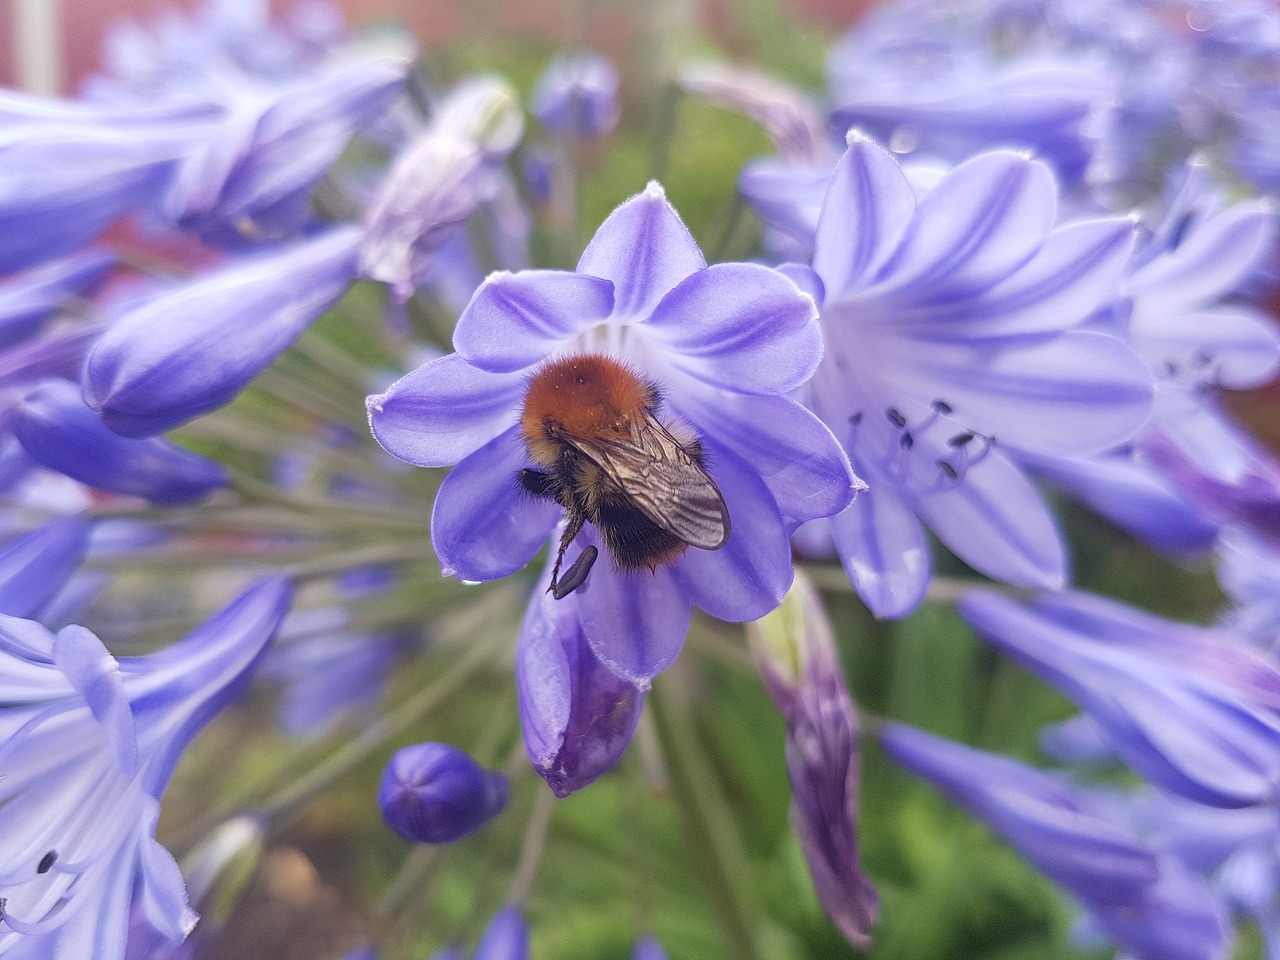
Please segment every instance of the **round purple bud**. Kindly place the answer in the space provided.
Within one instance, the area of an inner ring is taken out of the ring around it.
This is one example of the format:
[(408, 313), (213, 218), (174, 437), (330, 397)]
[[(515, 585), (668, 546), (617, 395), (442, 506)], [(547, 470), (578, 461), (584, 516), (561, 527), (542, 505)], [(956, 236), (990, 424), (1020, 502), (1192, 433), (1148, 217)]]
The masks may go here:
[(480, 828), (505, 807), (509, 793), (508, 781), (503, 774), (486, 770), (465, 752), (443, 743), (429, 742), (402, 748), (393, 755), (384, 771), (378, 794), (378, 801), (385, 820), (399, 835), (413, 842), (444, 843), (456, 841)]
[(618, 120), (617, 96), (619, 79), (613, 66), (598, 54), (584, 52), (555, 58), (541, 78), (533, 95), (532, 111), (553, 136), (567, 138), (594, 139), (605, 136), (613, 130)]

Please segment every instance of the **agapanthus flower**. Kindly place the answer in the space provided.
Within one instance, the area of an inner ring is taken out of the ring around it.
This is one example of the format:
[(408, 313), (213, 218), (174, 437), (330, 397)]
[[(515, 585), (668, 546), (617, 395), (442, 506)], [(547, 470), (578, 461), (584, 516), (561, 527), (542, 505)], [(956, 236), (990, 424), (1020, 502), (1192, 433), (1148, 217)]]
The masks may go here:
[[(692, 605), (727, 621), (759, 618), (780, 602), (792, 578), (788, 534), (802, 521), (840, 509), (852, 497), (856, 482), (828, 429), (787, 395), (811, 375), (822, 352), (812, 301), (784, 276), (759, 265), (731, 263), (709, 266), (657, 183), (610, 215), (585, 251), (576, 272), (534, 271), (490, 276), (460, 318), (453, 337), (456, 353), (419, 368), (368, 402), (374, 436), (393, 455), (422, 466), (458, 465), (443, 482), (433, 511), (432, 537), (444, 574), (479, 581), (501, 578), (525, 566), (555, 531), (564, 513), (558, 505), (529, 496), (515, 479), (531, 463), (519, 420), (531, 377), (551, 359), (601, 354), (658, 383), (663, 401), (658, 417), (687, 422), (700, 439), (710, 476), (724, 497), (733, 532), (722, 550), (691, 549), (651, 573), (627, 574), (602, 557), (576, 594), (584, 634), (599, 660), (622, 678), (643, 687), (676, 657), (687, 631)], [(588, 524), (569, 547), (571, 561), (589, 547), (605, 552), (596, 531)]]
[(619, 81), (616, 69), (603, 57), (588, 50), (555, 58), (540, 78), (533, 94), (531, 110), (547, 130), (557, 137), (595, 139), (605, 136), (613, 130), (618, 120), (617, 94)]
[(781, 609), (748, 628), (753, 654), (766, 688), (785, 719), (787, 728), (786, 757), (793, 793), (791, 821), (800, 838), (818, 896), (828, 916), (852, 946), (870, 946), (870, 929), (876, 918), (878, 902), (876, 891), (859, 867), (857, 837), (858, 756), (857, 752), (858, 720), (843, 677), (831, 625), (814, 590), (803, 577), (798, 577)]
[(1079, 900), (1108, 935), (1140, 960), (1218, 960), (1228, 935), (1221, 909), (1205, 883), (1171, 858), (1163, 858), (1131, 832), (1091, 811), (1088, 799), (1063, 780), (1017, 762), (951, 742), (899, 724), (885, 724), (880, 741), (894, 761), (941, 789), (957, 804), (1001, 835), (1025, 858)]
[(153, 930), (176, 947), (194, 924), (176, 863), (154, 838), (160, 799), (182, 751), (206, 723), (242, 690), (289, 606), (291, 589), (283, 577), (261, 580), (179, 643), (153, 654), (115, 661), (95, 635), (76, 625), (53, 634), (34, 621), (0, 617), (0, 677), (3, 681), (0, 741), (6, 773), (0, 791), (6, 821), (0, 889), (6, 908), (0, 922), (0, 950), (22, 956), (92, 956), (97, 960), (120, 960), (124, 955), (134, 894)]
[(1087, 220), (1055, 226), (1058, 192), (1045, 165), (1010, 152), (983, 153), (950, 171), (920, 197), (889, 153), (863, 137), (852, 136), (822, 205), (812, 272), (799, 267), (791, 273), (818, 295), (828, 352), (805, 393), (806, 401), (835, 432), (871, 489), (831, 521), (837, 550), (856, 589), (878, 616), (896, 616), (910, 611), (922, 597), (931, 572), (925, 524), (954, 552), (983, 574), (1021, 584), (1060, 588), (1065, 578), (1065, 552), (1051, 514), (1007, 450), (1049, 454), (1084, 454), (1112, 447), (1140, 428), (1151, 407), (1151, 377), (1140, 359), (1115, 337), (1070, 330), (1112, 296), (1131, 249), (1132, 222), (1120, 219)]
[(528, 925), (519, 907), (510, 905), (502, 908), (493, 918), (476, 947), (471, 960), (528, 960), (530, 949), (529, 942), (530, 938)]
[(1216, 568), (1218, 582), (1231, 601), (1231, 607), (1223, 613), (1224, 624), (1233, 631), (1247, 638), (1262, 649), (1273, 653), (1280, 652), (1280, 547), (1245, 530), (1227, 529), (1220, 537), (1216, 554)]
[[(1045, 612), (1032, 611), (1003, 596), (974, 590), (963, 597), (958, 609), (982, 636), (1074, 700), (1100, 726), (1116, 753), (1140, 774), (1168, 790), (1204, 804), (1229, 808), (1275, 803), (1280, 796), (1280, 671), (1248, 648), (1221, 634), (1171, 626), (1163, 646), (1156, 645), (1142, 617), (1117, 616), (1107, 622), (1105, 605), (1066, 603), (1055, 609), (1056, 598), (1050, 598)], [(1133, 637), (1125, 638), (1126, 627), (1137, 619)], [(1120, 636), (1111, 642), (1098, 639)]]
[(0, 349), (5, 349), (27, 340), (40, 331), (70, 299), (88, 295), (109, 273), (115, 262), (114, 256), (104, 250), (94, 250), (51, 263), (0, 285)]

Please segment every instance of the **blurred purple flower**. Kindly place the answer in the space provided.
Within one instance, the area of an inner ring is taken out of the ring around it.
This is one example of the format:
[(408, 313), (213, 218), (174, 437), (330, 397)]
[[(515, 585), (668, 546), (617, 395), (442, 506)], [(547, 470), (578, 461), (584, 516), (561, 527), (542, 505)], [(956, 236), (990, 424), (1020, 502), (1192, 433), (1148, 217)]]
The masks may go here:
[(7, 775), (0, 784), (7, 828), (0, 840), (0, 893), (6, 908), (0, 923), (0, 950), (27, 955), (93, 956), (97, 960), (120, 960), (124, 955), (134, 896), (153, 931), (177, 946), (195, 923), (176, 863), (154, 839), (160, 799), (181, 752), (204, 725), (242, 690), (291, 602), (288, 582), (277, 576), (260, 581), (181, 641), (152, 655), (115, 661), (95, 636), (81, 626), (66, 627), (55, 636), (35, 622), (4, 617), (0, 623), (0, 749)]
[(127, 312), (109, 327), (90, 351), (83, 373), (86, 400), (112, 430), (129, 437), (152, 436), (226, 404), (342, 296), (355, 276), (355, 259), (361, 231), (353, 227), (337, 227), (289, 247), (246, 259), (153, 298)]
[(643, 937), (636, 942), (632, 960), (667, 960), (667, 955), (658, 940), (653, 937)]
[(518, 907), (509, 905), (501, 909), (494, 917), (476, 947), (471, 960), (529, 960), (530, 950), (528, 925)]
[(619, 81), (616, 69), (603, 57), (589, 50), (555, 57), (540, 78), (533, 93), (531, 111), (550, 134), (561, 138), (591, 140), (601, 138), (611, 133), (618, 121), (617, 93)]
[(1224, 625), (1272, 655), (1280, 654), (1280, 546), (1245, 530), (1227, 529), (1219, 539), (1216, 560), (1217, 580), (1231, 602), (1231, 607), (1222, 615)]
[(1280, 797), (1280, 670), (1269, 664), (1253, 650), (1220, 633), (1168, 624), (1160, 645), (1144, 614), (1129, 617), (1118, 605), (1050, 597), (1042, 609), (1029, 609), (1006, 597), (983, 591), (970, 591), (960, 601), (959, 610), (972, 627), (1009, 656), (1062, 691), (1099, 724), (1116, 753), (1137, 772), (1163, 788), (1203, 804), (1229, 808), (1275, 803)]
[(1228, 938), (1223, 915), (1207, 885), (1171, 858), (1162, 858), (1128, 830), (1095, 814), (1086, 798), (1060, 779), (1008, 759), (941, 739), (893, 722), (883, 727), (880, 740), (893, 760), (940, 789), (962, 808), (998, 833), (1022, 856), (1078, 899), (1105, 933), (1139, 960), (1220, 960)]
[(7, 542), (0, 552), (0, 614), (23, 618), (38, 618), (45, 610), (46, 606), (66, 585), (84, 558), (92, 525), (79, 517), (71, 516), (50, 521), (35, 530)]
[(419, 843), (448, 843), (456, 841), (481, 828), (506, 806), (510, 788), (504, 774), (485, 770), (465, 752), (443, 743), (428, 742), (401, 748), (392, 757), (384, 770), (378, 792), (378, 802), (387, 824), (404, 839)]
[(285, 238), (295, 233), (304, 221), (312, 187), (337, 159), (355, 131), (383, 114), (400, 92), (408, 65), (383, 60), (339, 65), (312, 76), (295, 79), (279, 89), (232, 88), (227, 113), (216, 133), (182, 159), (164, 201), (163, 212), (181, 227), (211, 242), (230, 245)]
[[(661, 418), (678, 418), (696, 429), (732, 519), (733, 533), (725, 547), (715, 551), (693, 549), (651, 574), (629, 575), (601, 561), (575, 595), (583, 632), (598, 659), (621, 678), (642, 688), (675, 658), (683, 642), (693, 604), (721, 619), (741, 621), (760, 617), (780, 602), (792, 580), (788, 535), (801, 521), (840, 510), (854, 493), (856, 482), (832, 435), (819, 420), (786, 395), (812, 375), (822, 351), (812, 302), (783, 275), (756, 264), (728, 263), (709, 266), (657, 183), (618, 208), (601, 226), (575, 272), (539, 271), (491, 275), (456, 324), (453, 353), (414, 371), (368, 402), (373, 435), (393, 455), (421, 466), (458, 465), (445, 480), (435, 502), (431, 535), (445, 574), (480, 581), (504, 577), (526, 565), (556, 529), (563, 512), (557, 505), (528, 496), (513, 479), (530, 463), (518, 421), (529, 377), (546, 359), (588, 353), (610, 356), (664, 385)], [(578, 535), (574, 557), (598, 538), (590, 525)]]
[(1139, 358), (1113, 337), (1069, 330), (1112, 296), (1131, 249), (1132, 223), (1121, 219), (1076, 222), (1054, 228), (1057, 205), (1054, 179), (1043, 165), (1009, 152), (983, 154), (948, 172), (920, 198), (889, 153), (867, 140), (854, 137), (836, 169), (819, 221), (813, 269), (789, 268), (819, 299), (827, 349), (822, 365), (803, 393), (809, 406), (834, 430), (871, 489), (831, 521), (838, 552), (855, 588), (877, 616), (899, 616), (916, 607), (931, 575), (924, 523), (955, 553), (981, 573), (1018, 584), (1059, 587), (1065, 579), (1064, 550), (1052, 516), (1016, 463), (1001, 447), (1048, 455), (1089, 454), (1117, 445), (1141, 426), (1151, 408), (1151, 377)]
[[(431, 124), (401, 151), (371, 205), (359, 256), (362, 275), (388, 283), (396, 300), (406, 302), (417, 287), (427, 280), (449, 240), (456, 240), (464, 223), (485, 202), (497, 196), (503, 176), (501, 163), (520, 138), (523, 124), (514, 90), (497, 78), (479, 78), (462, 85), (442, 102)], [(468, 297), (478, 282), (467, 290)]]
[(857, 834), (858, 762), (858, 720), (841, 671), (832, 628), (815, 590), (799, 575), (781, 608), (748, 628), (754, 659), (767, 691), (787, 722), (786, 757), (793, 794), (791, 821), (800, 838), (817, 893), (826, 913), (851, 946), (868, 948), (878, 905), (877, 892), (859, 868)]
[(66, 302), (77, 296), (87, 296), (107, 275), (115, 264), (115, 257), (103, 250), (87, 252), (52, 263), (0, 285), (0, 350), (8, 349), (38, 333)]
[(157, 504), (181, 504), (199, 501), (227, 484), (227, 471), (221, 464), (183, 449), (161, 438), (128, 439), (112, 431), (84, 403), (80, 386), (65, 380), (48, 380), (27, 396), (18, 410), (13, 429), (27, 453), (35, 462), (100, 490), (141, 497)]

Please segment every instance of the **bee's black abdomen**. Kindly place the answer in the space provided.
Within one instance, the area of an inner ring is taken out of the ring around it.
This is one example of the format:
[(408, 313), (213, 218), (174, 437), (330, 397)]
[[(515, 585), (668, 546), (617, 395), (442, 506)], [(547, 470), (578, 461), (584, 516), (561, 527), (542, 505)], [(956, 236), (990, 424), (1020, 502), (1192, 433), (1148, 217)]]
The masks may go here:
[(594, 522), (605, 542), (616, 567), (625, 570), (651, 569), (673, 559), (687, 547), (687, 543), (660, 527), (637, 509), (614, 501), (601, 504)]

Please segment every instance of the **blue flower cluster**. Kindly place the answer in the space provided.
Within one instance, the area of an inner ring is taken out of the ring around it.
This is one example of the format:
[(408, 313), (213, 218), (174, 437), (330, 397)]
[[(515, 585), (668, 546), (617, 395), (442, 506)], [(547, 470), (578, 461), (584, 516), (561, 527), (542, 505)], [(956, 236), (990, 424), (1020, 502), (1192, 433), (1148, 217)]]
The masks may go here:
[[(1238, 921), (1260, 924), (1270, 952), (1280, 951), (1280, 461), (1228, 413), (1221, 391), (1261, 386), (1280, 372), (1280, 335), (1264, 307), (1276, 290), (1273, 191), (1280, 188), (1280, 14), (1260, 0), (890, 0), (831, 48), (827, 94), (806, 93), (740, 67), (689, 65), (681, 91), (757, 121), (777, 152), (743, 167), (736, 188), (764, 225), (754, 260), (710, 262), (659, 182), (638, 182), (581, 246), (574, 193), (620, 125), (619, 78), (607, 60), (584, 50), (554, 59), (530, 99), (550, 151), (526, 145), (520, 94), (496, 75), (437, 88), (409, 57), (362, 45), (322, 6), (282, 27), (248, 0), (219, 0), (160, 31), (124, 27), (110, 46), (110, 68), (73, 101), (0, 92), (0, 957), (158, 960), (198, 950), (225, 920), (230, 854), (206, 843), (178, 861), (155, 839), (161, 801), (188, 744), (260, 676), (252, 696), (277, 696), (282, 731), (311, 744), (350, 738), (291, 786), (222, 811), (200, 831), (253, 854), (314, 793), (371, 756), (390, 757), (375, 798), (388, 827), (410, 843), (453, 844), (501, 819), (530, 766), (542, 779), (506, 901), (470, 956), (528, 958), (527, 904), (554, 805), (616, 767), (635, 737), (661, 742), (654, 685), (706, 617), (722, 622), (716, 643), (753, 667), (783, 719), (792, 822), (822, 909), (850, 945), (870, 946), (880, 899), (858, 860), (859, 741), (868, 740), (980, 820), (1081, 905), (1080, 938), (1099, 937), (1135, 960), (1221, 960)], [(835, 631), (805, 568), (841, 577), (876, 619), (905, 618), (927, 600), (953, 601), (977, 636), (1074, 702), (1080, 715), (1044, 732), (1051, 772), (858, 711), (845, 681)], [(1187, 626), (1070, 588), (1070, 552), (1053, 505), (1068, 496), (1177, 563), (1216, 559), (1228, 606), (1215, 626)], [(499, 764), (505, 729), (476, 738), (472, 752), (410, 736), (443, 701), (478, 676), (505, 687), (523, 758)], [(939, 548), (989, 582), (960, 591), (934, 575)], [(665, 956), (639, 928), (636, 959)], [(686, 681), (659, 698), (700, 696)]]

